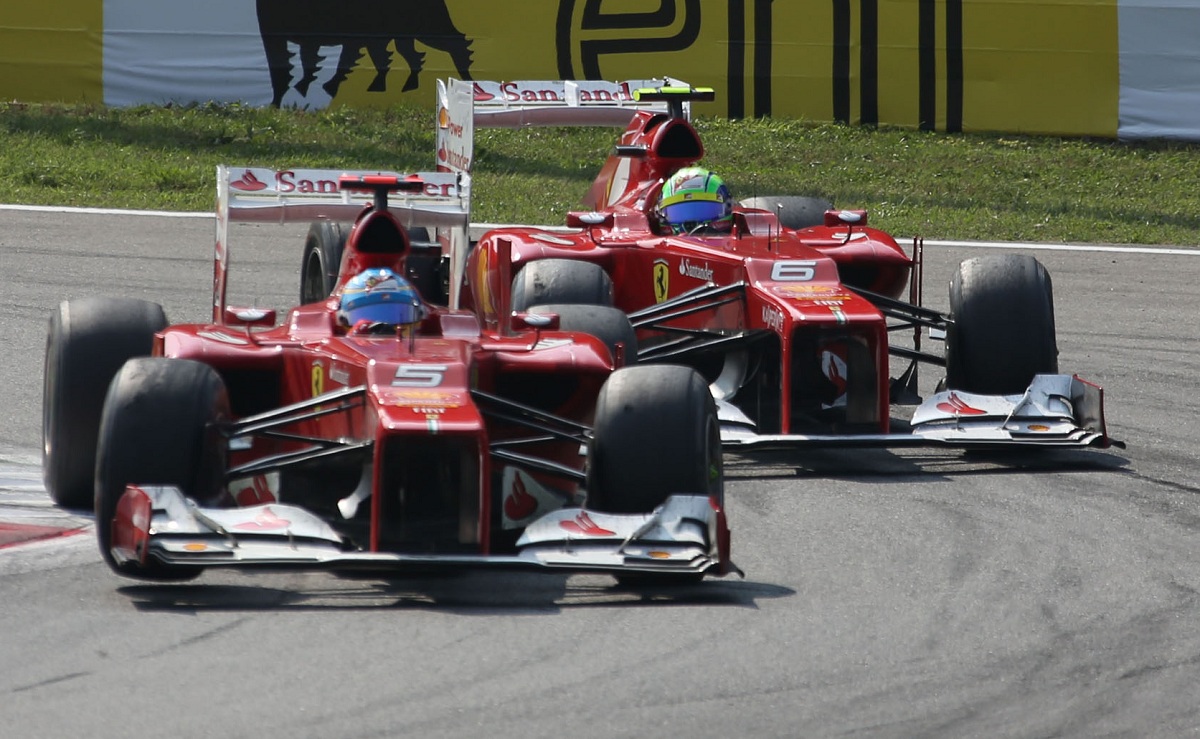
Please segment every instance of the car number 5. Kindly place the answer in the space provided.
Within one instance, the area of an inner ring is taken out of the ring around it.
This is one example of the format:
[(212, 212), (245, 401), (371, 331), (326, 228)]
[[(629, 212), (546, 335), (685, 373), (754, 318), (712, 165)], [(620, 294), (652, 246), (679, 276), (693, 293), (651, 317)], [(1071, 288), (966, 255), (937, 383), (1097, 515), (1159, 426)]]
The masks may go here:
[(441, 384), (448, 366), (440, 364), (407, 364), (398, 366), (391, 384), (395, 386), (418, 387), (434, 387)]

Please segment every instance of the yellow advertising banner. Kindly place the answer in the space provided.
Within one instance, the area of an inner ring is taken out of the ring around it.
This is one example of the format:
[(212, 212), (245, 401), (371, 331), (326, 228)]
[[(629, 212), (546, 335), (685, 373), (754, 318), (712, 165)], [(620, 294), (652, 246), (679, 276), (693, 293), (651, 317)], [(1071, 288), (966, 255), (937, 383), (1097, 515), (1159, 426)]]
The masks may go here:
[[(219, 101), (318, 108), (334, 105), (382, 107), (403, 99), (432, 107), (436, 79), (624, 79), (669, 76), (717, 89), (717, 102), (696, 106), (699, 113), (744, 117), (773, 115), (858, 124), (890, 124), (942, 131), (989, 131), (1116, 136), (1125, 100), (1160, 105), (1161, 96), (1122, 94), (1122, 39), (1152, 38), (1151, 34), (1118, 33), (1119, 6), (1153, 5), (1164, 0), (640, 0), (206, 0), (202, 4), (150, 0), (48, 0), (44, 4), (6, 3), (0, 11), (0, 97), (30, 100), (100, 100), (115, 105)], [(1200, 18), (1200, 0), (1170, 0), (1194, 5), (1191, 16)], [(1147, 10), (1136, 18), (1158, 18)], [(1154, 122), (1153, 113), (1134, 118)]]
[(99, 0), (43, 0), (39, 2), (22, 2), (8, 0), (0, 4), (0, 95), (5, 99), (31, 101), (64, 101), (101, 103), (103, 99), (102, 73), (103, 69), (102, 43), (103, 29), (102, 6)]

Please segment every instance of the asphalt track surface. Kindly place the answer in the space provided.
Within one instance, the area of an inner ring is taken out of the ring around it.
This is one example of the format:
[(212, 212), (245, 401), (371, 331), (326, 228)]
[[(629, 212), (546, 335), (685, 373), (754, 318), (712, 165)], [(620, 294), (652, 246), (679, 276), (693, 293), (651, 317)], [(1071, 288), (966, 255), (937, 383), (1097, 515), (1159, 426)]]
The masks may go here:
[[(100, 562), (88, 518), (50, 509), (39, 484), (41, 362), (47, 315), (61, 299), (96, 294), (135, 295), (163, 303), (173, 322), (204, 320), (211, 295), (211, 221), (111, 215), (2, 212), (0, 248), (5, 288), (0, 373), (9, 388), (0, 440), (0, 519), (83, 527), (80, 534), (0, 549), (0, 734), (16, 737), (555, 737), (732, 736), (825, 737), (1175, 737), (1200, 735), (1200, 487), (1197, 409), (1200, 257), (1176, 253), (1038, 251), (1054, 277), (1061, 366), (1105, 385), (1111, 433), (1129, 448), (993, 458), (946, 452), (793, 453), (729, 459), (727, 499), (736, 560), (747, 576), (671, 590), (625, 592), (606, 577), (474, 574), (441, 580), (350, 581), (323, 574), (206, 574), (194, 584), (160, 587), (117, 578)], [(235, 298), (283, 308), (297, 295), (300, 237), (293, 228), (239, 226), (232, 241)], [(954, 263), (979, 251), (941, 246), (927, 250), (927, 303), (941, 307)]]

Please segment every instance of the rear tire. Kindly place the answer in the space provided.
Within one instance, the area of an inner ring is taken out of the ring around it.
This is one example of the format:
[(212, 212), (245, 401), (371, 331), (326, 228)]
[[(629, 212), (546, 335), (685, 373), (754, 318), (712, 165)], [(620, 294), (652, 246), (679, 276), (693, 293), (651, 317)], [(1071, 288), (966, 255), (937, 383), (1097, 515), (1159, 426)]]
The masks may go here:
[(228, 395), (221, 377), (210, 366), (190, 360), (159, 358), (136, 358), (127, 362), (114, 378), (108, 392), (101, 421), (97, 459), (94, 510), (99, 547), (104, 560), (119, 574), (147, 580), (187, 580), (200, 574), (197, 568), (130, 563), (118, 564), (112, 556), (112, 519), (128, 484), (174, 485), (200, 504), (213, 505), (224, 497), (223, 479), (229, 449), (219, 427), (231, 418)]
[(1058, 372), (1056, 335), (1051, 278), (1044, 266), (1028, 255), (1001, 255), (968, 259), (961, 264), (950, 282), (950, 308), (952, 321), (946, 336), (947, 388), (974, 393), (996, 395), (1023, 394), (1036, 374), (1052, 374)]
[(617, 513), (641, 513), (651, 511), (673, 494), (696, 494), (713, 496), (723, 506), (723, 472), (721, 443), (715, 405), (704, 379), (690, 367), (674, 365), (646, 365), (619, 369), (612, 374), (602, 388), (597, 401), (588, 465), (588, 509)]
[(325, 220), (319, 220), (311, 224), (305, 242), (301, 272), (300, 304), (319, 302), (330, 296), (337, 283), (343, 253), (350, 229), (343, 229), (341, 223)]
[(600, 305), (551, 304), (531, 306), (527, 312), (538, 314), (558, 314), (560, 330), (584, 333), (594, 336), (602, 341), (607, 346), (615, 364), (618, 344), (623, 344), (624, 365), (636, 364), (638, 345), (635, 331), (627, 315), (619, 309)]
[(141, 300), (122, 298), (85, 298), (62, 302), (50, 317), (44, 362), (43, 389), (43, 472), (46, 489), (55, 503), (65, 508), (90, 509), (93, 501), (97, 442), (103, 404), (110, 381), (127, 359), (151, 354), (154, 334), (167, 326), (167, 319), (161, 306)]
[(512, 311), (527, 311), (531, 306), (551, 304), (585, 304), (605, 306), (612, 306), (614, 289), (611, 277), (598, 264), (565, 259), (545, 259), (534, 261), (524, 266), (512, 281)]
[(780, 222), (785, 228), (796, 229), (824, 225), (824, 212), (833, 208), (832, 202), (824, 199), (814, 197), (778, 195), (754, 197), (741, 201), (741, 206), (766, 210), (777, 214)]

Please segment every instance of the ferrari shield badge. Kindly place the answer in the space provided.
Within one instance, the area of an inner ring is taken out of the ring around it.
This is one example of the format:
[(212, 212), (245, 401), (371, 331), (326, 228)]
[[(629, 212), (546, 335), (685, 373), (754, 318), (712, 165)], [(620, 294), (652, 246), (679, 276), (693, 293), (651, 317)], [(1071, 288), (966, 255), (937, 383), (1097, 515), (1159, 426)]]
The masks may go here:
[(655, 299), (657, 303), (662, 303), (667, 299), (669, 287), (669, 278), (670, 272), (667, 261), (664, 259), (655, 260), (653, 267), (653, 282)]

